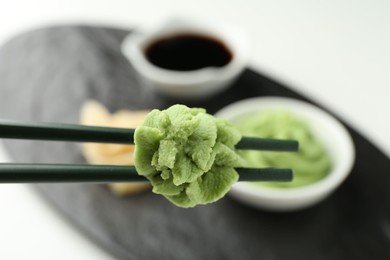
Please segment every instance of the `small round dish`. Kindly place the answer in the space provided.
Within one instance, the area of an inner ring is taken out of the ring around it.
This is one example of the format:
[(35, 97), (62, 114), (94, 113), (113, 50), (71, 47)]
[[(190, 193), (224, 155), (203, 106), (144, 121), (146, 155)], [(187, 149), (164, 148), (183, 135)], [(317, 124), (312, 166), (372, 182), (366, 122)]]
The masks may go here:
[[(247, 63), (247, 42), (245, 34), (240, 30), (232, 26), (221, 25), (193, 19), (185, 18), (186, 19), (178, 18), (159, 23), (154, 26), (146, 26), (138, 29), (129, 34), (124, 40), (121, 47), (123, 53), (129, 60), (140, 77), (142, 83), (146, 86), (159, 92), (172, 97), (191, 100), (200, 99), (214, 95), (229, 87), (244, 69)], [(225, 65), (221, 67), (206, 67), (199, 69), (187, 71), (170, 70), (159, 67), (151, 63), (144, 54), (149, 44), (159, 39), (163, 39), (183, 34), (190, 34), (199, 35), (217, 40), (224, 44), (231, 53), (232, 59)]]
[(231, 120), (235, 120), (248, 113), (259, 112), (271, 109), (282, 109), (286, 110), (307, 122), (311, 131), (315, 137), (322, 142), (331, 158), (332, 164), (332, 168), (329, 174), (321, 180), (312, 184), (301, 187), (289, 188), (278, 188), (254, 186), (244, 182), (236, 183), (229, 193), (232, 197), (246, 204), (259, 208), (274, 211), (291, 211), (306, 208), (320, 202), (330, 195), (333, 191), (337, 189), (349, 174), (354, 163), (355, 153), (353, 142), (349, 134), (343, 125), (331, 115), (320, 109), (308, 103), (294, 99), (278, 97), (259, 97), (239, 101), (227, 106), (216, 113), (216, 116)]

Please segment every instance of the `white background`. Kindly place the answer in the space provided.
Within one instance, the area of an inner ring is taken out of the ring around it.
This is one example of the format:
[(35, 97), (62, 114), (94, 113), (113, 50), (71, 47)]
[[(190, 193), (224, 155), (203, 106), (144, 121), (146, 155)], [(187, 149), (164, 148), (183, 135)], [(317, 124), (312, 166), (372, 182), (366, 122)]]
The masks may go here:
[[(378, 145), (388, 156), (390, 153), (390, 1), (382, 0), (333, 0), (327, 1), (281, 0), (273, 1), (251, 0), (199, 0), (193, 1), (175, 0), (167, 1), (137, 0), (55, 0), (24, 0), (0, 1), (0, 45), (15, 35), (33, 28), (55, 24), (88, 24), (109, 25), (129, 28), (169, 17), (183, 17), (206, 18), (217, 22), (237, 25), (244, 29), (250, 37), (250, 66), (278, 80), (284, 82), (329, 108), (355, 127), (362, 133)], [(0, 259), (113, 259), (86, 239), (49, 209), (32, 191), (27, 185), (0, 185)], [(7, 155), (0, 145), (0, 161), (9, 161)]]

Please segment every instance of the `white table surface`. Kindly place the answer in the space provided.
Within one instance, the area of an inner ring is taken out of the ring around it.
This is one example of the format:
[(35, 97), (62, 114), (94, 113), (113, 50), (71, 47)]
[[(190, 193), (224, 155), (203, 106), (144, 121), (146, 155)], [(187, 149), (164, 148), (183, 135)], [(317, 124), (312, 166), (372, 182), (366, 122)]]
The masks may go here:
[[(334, 111), (380, 147), (390, 157), (390, 0), (332, 0), (328, 1), (282, 0), (273, 1), (251, 0), (199, 0), (195, 1), (175, 0), (168, 1), (138, 0), (55, 0), (16, 0), (10, 1), (0, 0), (0, 45), (14, 36), (30, 29), (53, 24), (95, 24), (117, 26), (128, 28), (173, 16), (201, 18), (238, 25), (250, 35), (250, 66), (284, 82)], [(0, 259), (114, 259), (89, 241), (42, 202), (28, 185), (0, 185)], [(0, 161), (11, 161), (0, 144)]]

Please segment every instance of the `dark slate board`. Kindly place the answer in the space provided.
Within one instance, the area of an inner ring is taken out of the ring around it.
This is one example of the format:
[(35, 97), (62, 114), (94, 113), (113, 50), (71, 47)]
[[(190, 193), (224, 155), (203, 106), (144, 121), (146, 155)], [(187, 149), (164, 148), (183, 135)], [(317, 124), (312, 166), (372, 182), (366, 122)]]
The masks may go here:
[[(188, 209), (177, 208), (161, 197), (150, 193), (123, 199), (115, 198), (103, 185), (81, 184), (54, 184), (36, 185), (37, 190), (65, 217), (94, 241), (120, 259), (390, 259), (390, 161), (386, 156), (353, 129), (349, 128), (357, 149), (357, 155), (352, 174), (337, 192), (321, 204), (300, 212), (280, 214), (267, 213), (244, 206), (227, 197), (214, 204)], [(128, 32), (123, 30), (78, 26), (41, 29), (24, 34), (8, 42), (0, 51), (0, 114), (2, 118), (21, 120), (77, 123), (79, 110), (83, 101), (90, 98), (99, 100), (112, 110), (122, 109), (163, 108), (180, 101), (165, 98), (140, 87), (131, 66), (119, 51), (120, 42)], [(206, 107), (211, 113), (234, 101), (248, 97), (269, 95), (286, 96), (301, 99), (305, 98), (286, 87), (255, 72), (248, 68), (233, 87), (220, 95), (204, 102), (184, 103), (191, 105)], [(5, 141), (6, 147), (14, 159), (19, 162), (51, 162), (74, 163), (84, 162), (78, 144), (23, 141)]]

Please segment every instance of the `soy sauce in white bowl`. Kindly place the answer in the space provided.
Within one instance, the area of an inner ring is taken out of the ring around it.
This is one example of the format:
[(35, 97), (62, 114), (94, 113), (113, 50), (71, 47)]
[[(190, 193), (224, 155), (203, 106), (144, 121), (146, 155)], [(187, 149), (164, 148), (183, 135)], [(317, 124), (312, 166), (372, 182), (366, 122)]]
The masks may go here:
[(223, 25), (213, 22), (207, 22), (203, 20), (195, 20), (187, 19), (175, 19), (165, 22), (159, 23), (155, 26), (142, 27), (129, 34), (122, 43), (122, 52), (128, 59), (139, 76), (141, 84), (149, 89), (155, 90), (167, 96), (189, 100), (199, 100), (215, 95), (227, 88), (233, 83), (246, 67), (248, 50), (247, 37), (241, 30), (230, 25)]

